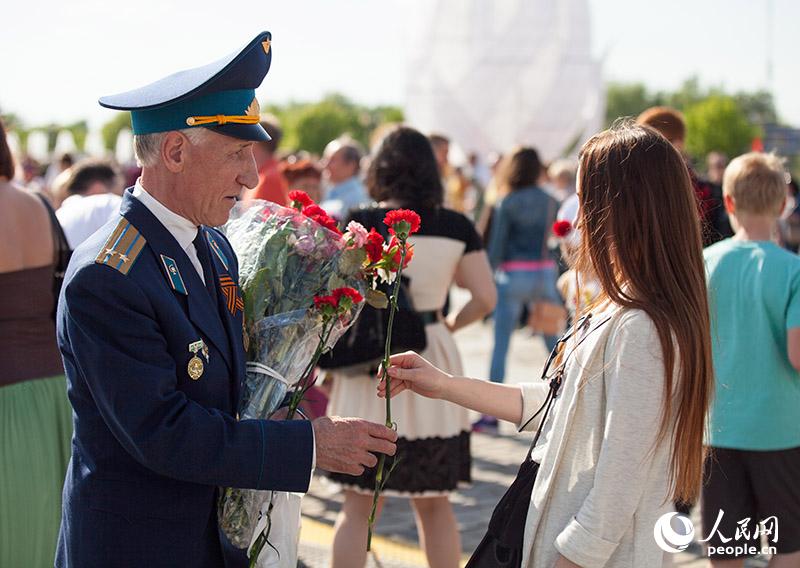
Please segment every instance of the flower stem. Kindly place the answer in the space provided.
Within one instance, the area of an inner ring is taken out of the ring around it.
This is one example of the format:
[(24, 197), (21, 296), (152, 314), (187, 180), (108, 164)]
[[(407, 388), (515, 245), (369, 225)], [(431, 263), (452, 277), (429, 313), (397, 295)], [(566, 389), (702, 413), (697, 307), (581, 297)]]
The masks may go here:
[[(386, 389), (385, 406), (386, 412), (385, 427), (394, 428), (391, 411), (391, 378), (388, 374), (389, 362), (391, 354), (391, 344), (394, 319), (396, 313), (402, 273), (406, 257), (406, 239), (399, 239), (401, 250), (401, 257), (390, 299), (390, 307), (385, 346), (384, 356), (381, 368), (381, 380), (386, 380)], [(368, 520), (368, 534), (367, 551), (370, 551), (377, 506), (382, 490), (388, 479), (394, 466), (387, 472), (384, 480), (384, 469), (386, 458), (385, 454), (381, 454), (377, 465), (376, 480), (371, 510)], [(396, 458), (394, 464), (398, 463)]]
[(326, 347), (335, 324), (335, 318), (330, 321), (324, 322), (319, 342), (311, 359), (304, 370), (299, 381), (295, 384), (288, 408), (286, 419), (291, 420), (304, 396), (312, 385), (311, 376), (320, 358), (325, 351)]
[[(335, 317), (332, 320), (323, 322), (323, 328), (320, 334), (319, 342), (311, 359), (304, 370), (299, 381), (295, 384), (288, 408), (286, 420), (291, 420), (296, 412), (306, 393), (313, 384), (310, 379), (312, 373), (320, 357), (324, 353), (331, 334), (335, 325)], [(254, 568), (261, 551), (266, 543), (272, 546), (268, 541), (269, 533), (271, 526), (271, 519), (268, 519), (267, 525), (258, 537), (251, 548), (250, 559), (250, 568)], [(267, 515), (270, 516), (273, 505), (270, 504)]]

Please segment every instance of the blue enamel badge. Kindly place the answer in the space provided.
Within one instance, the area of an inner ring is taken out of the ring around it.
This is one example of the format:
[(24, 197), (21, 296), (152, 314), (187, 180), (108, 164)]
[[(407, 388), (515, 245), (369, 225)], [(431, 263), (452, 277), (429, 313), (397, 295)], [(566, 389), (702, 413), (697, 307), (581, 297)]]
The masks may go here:
[(184, 282), (178, 268), (177, 264), (174, 259), (173, 259), (162, 254), (160, 256), (170, 282), (172, 289), (182, 294), (188, 295)]
[(228, 262), (226, 257), (213, 237), (208, 233), (206, 233), (207, 240), (211, 248), (224, 266), (226, 270), (229, 270)]

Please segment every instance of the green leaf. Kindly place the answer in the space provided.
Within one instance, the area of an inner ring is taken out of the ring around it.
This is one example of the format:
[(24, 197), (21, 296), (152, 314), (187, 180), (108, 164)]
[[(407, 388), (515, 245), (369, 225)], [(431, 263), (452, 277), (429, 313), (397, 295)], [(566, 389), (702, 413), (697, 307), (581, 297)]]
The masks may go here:
[(374, 308), (379, 309), (385, 309), (389, 306), (389, 302), (387, 296), (383, 292), (378, 290), (368, 289), (365, 295), (365, 299), (368, 304)]

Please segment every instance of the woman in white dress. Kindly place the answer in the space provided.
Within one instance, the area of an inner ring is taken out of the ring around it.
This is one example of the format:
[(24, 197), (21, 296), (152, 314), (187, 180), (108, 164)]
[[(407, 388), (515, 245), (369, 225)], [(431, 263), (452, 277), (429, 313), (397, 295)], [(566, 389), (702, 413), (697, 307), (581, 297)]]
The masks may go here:
[[(421, 230), (409, 239), (414, 249), (413, 260), (404, 272), (410, 281), (408, 289), (415, 310), (424, 318), (427, 345), (424, 355), (449, 372), (461, 374), (462, 362), (451, 333), (481, 319), (492, 310), (496, 301), (496, 292), (488, 260), (480, 239), (470, 221), (464, 215), (442, 208), (443, 192), (433, 152), (427, 137), (412, 129), (401, 126), (386, 137), (373, 160), (367, 178), (367, 185), (378, 206), (352, 212), (351, 217), (367, 227), (379, 228), (387, 211), (399, 207), (415, 210), (421, 217)], [(432, 568), (457, 568), (460, 556), (460, 538), (448, 496), (460, 483), (469, 482), (471, 461), (469, 442), (471, 428), (468, 411), (454, 404), (403, 394), (391, 402), (399, 436), (396, 458), (400, 461), (388, 481), (384, 494), (409, 497), (415, 511), (421, 542)], [(337, 521), (333, 549), (333, 568), (356, 568), (364, 565), (366, 558), (367, 517), (370, 511), (376, 471), (370, 467), (360, 476), (330, 475), (345, 487), (345, 501)], [(335, 375), (327, 413), (334, 415), (356, 416), (380, 423), (385, 420), (383, 402), (376, 398), (374, 370), (365, 367), (362, 371)], [(441, 313), (453, 282), (469, 291), (472, 297), (458, 312), (446, 318)]]

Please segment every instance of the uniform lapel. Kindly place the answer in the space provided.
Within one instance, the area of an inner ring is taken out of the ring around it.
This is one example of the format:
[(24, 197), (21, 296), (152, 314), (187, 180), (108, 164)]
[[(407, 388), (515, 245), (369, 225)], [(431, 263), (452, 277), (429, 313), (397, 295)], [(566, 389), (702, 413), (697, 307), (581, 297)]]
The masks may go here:
[[(213, 236), (213, 232), (201, 226), (202, 232), (210, 251), (212, 275), (216, 284), (218, 310), (226, 330), (233, 359), (233, 376), (238, 377), (244, 376), (245, 355), (242, 336), (243, 332), (243, 306), (241, 294), (236, 280), (230, 272), (231, 261), (225, 254)], [(234, 400), (238, 400), (238, 382), (234, 381), (237, 388), (234, 393)]]
[[(199, 275), (187, 255), (172, 235), (141, 202), (126, 191), (121, 208), (121, 214), (140, 231), (153, 251), (162, 270), (162, 275), (176, 294), (182, 294), (186, 296), (188, 307), (188, 315), (193, 324), (201, 330), (222, 355), (229, 369), (233, 371), (232, 357), (225, 327), (222, 321), (217, 307), (205, 287)], [(176, 269), (170, 273), (172, 264)]]

